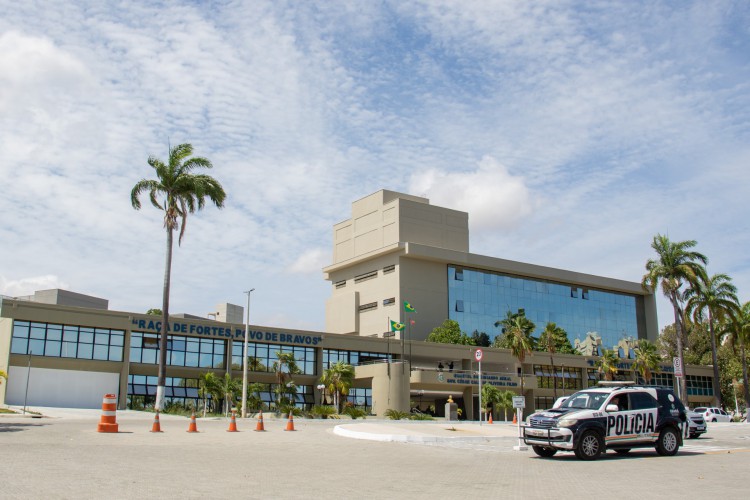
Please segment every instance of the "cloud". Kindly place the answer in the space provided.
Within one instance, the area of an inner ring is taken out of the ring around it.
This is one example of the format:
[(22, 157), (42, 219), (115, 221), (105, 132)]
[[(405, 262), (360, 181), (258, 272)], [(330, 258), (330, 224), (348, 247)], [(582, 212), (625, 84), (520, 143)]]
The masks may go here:
[(50, 289), (69, 289), (69, 285), (61, 280), (58, 276), (52, 275), (43, 275), (13, 280), (9, 280), (4, 276), (0, 276), (0, 294), (15, 297), (33, 295), (35, 291)]
[(309, 274), (316, 274), (320, 275), (322, 268), (331, 264), (331, 259), (330, 250), (325, 250), (321, 248), (314, 248), (306, 251), (297, 258), (288, 268), (288, 272), (292, 273)]
[(480, 230), (506, 229), (515, 227), (533, 212), (534, 206), (531, 193), (522, 176), (512, 175), (505, 166), (489, 156), (485, 156), (473, 171), (460, 171), (448, 172), (431, 169), (416, 172), (412, 175), (409, 188), (410, 193), (428, 197), (433, 204), (468, 212), (471, 228)]

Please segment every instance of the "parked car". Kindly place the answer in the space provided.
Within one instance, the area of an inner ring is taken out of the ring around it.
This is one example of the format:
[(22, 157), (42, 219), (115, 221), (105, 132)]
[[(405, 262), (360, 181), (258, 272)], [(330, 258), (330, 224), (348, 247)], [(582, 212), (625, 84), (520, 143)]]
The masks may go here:
[(707, 425), (702, 413), (697, 413), (688, 409), (687, 412), (688, 421), (688, 425), (686, 428), (685, 436), (692, 439), (698, 437), (703, 434), (707, 431)]
[(721, 409), (716, 407), (697, 407), (694, 411), (701, 414), (707, 422), (731, 422), (732, 418), (728, 413)]

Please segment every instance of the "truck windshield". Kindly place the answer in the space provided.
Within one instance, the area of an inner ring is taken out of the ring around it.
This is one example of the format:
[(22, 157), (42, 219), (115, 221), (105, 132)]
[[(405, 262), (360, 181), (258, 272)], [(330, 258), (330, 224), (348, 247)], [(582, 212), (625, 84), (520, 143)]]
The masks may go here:
[(581, 409), (599, 409), (609, 395), (608, 393), (588, 392), (583, 391), (575, 394), (562, 404), (562, 408)]

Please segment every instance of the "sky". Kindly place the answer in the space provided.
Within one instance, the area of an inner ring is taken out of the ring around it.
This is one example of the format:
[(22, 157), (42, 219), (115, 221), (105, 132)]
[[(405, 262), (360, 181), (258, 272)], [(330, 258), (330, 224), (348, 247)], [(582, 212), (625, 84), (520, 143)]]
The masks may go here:
[[(350, 217), (352, 201), (384, 188), (429, 198), (432, 204), (469, 212), (471, 252), (636, 282), (642, 279), (655, 234), (699, 242), (696, 249), (709, 257), (708, 272), (730, 274), (743, 302), (750, 299), (750, 233), (748, 226), (750, 183), (750, 3), (743, 1), (388, 0), (338, 1), (19, 1), (0, 0), (0, 172), (4, 181), (0, 205), (0, 294), (19, 297), (41, 289), (62, 288), (109, 299), (110, 309), (135, 312), (161, 307), (166, 241), (161, 213), (144, 199), (140, 212), (130, 206), (130, 190), (142, 178), (154, 178), (147, 157), (167, 158), (169, 145), (189, 143), (215, 166), (209, 173), (224, 185), (228, 198), (222, 210), (210, 205), (189, 217), (184, 240), (174, 253), (170, 312), (207, 315), (220, 303), (246, 304), (245, 290), (252, 288), (251, 324), (323, 331), (330, 287), (321, 270), (332, 261), (332, 225)], [(657, 297), (660, 326), (674, 321), (666, 298)]]

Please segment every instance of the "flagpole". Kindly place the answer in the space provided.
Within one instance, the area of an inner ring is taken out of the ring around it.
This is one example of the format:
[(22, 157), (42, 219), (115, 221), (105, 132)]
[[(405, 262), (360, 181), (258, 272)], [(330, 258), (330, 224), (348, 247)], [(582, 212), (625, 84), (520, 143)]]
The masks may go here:
[[(401, 347), (401, 356), (402, 374), (406, 373), (405, 372), (405, 352), (404, 329), (402, 328), (399, 333), (400, 333)], [(401, 314), (399, 314), (399, 319), (401, 316)], [(401, 321), (398, 322), (401, 323)]]

